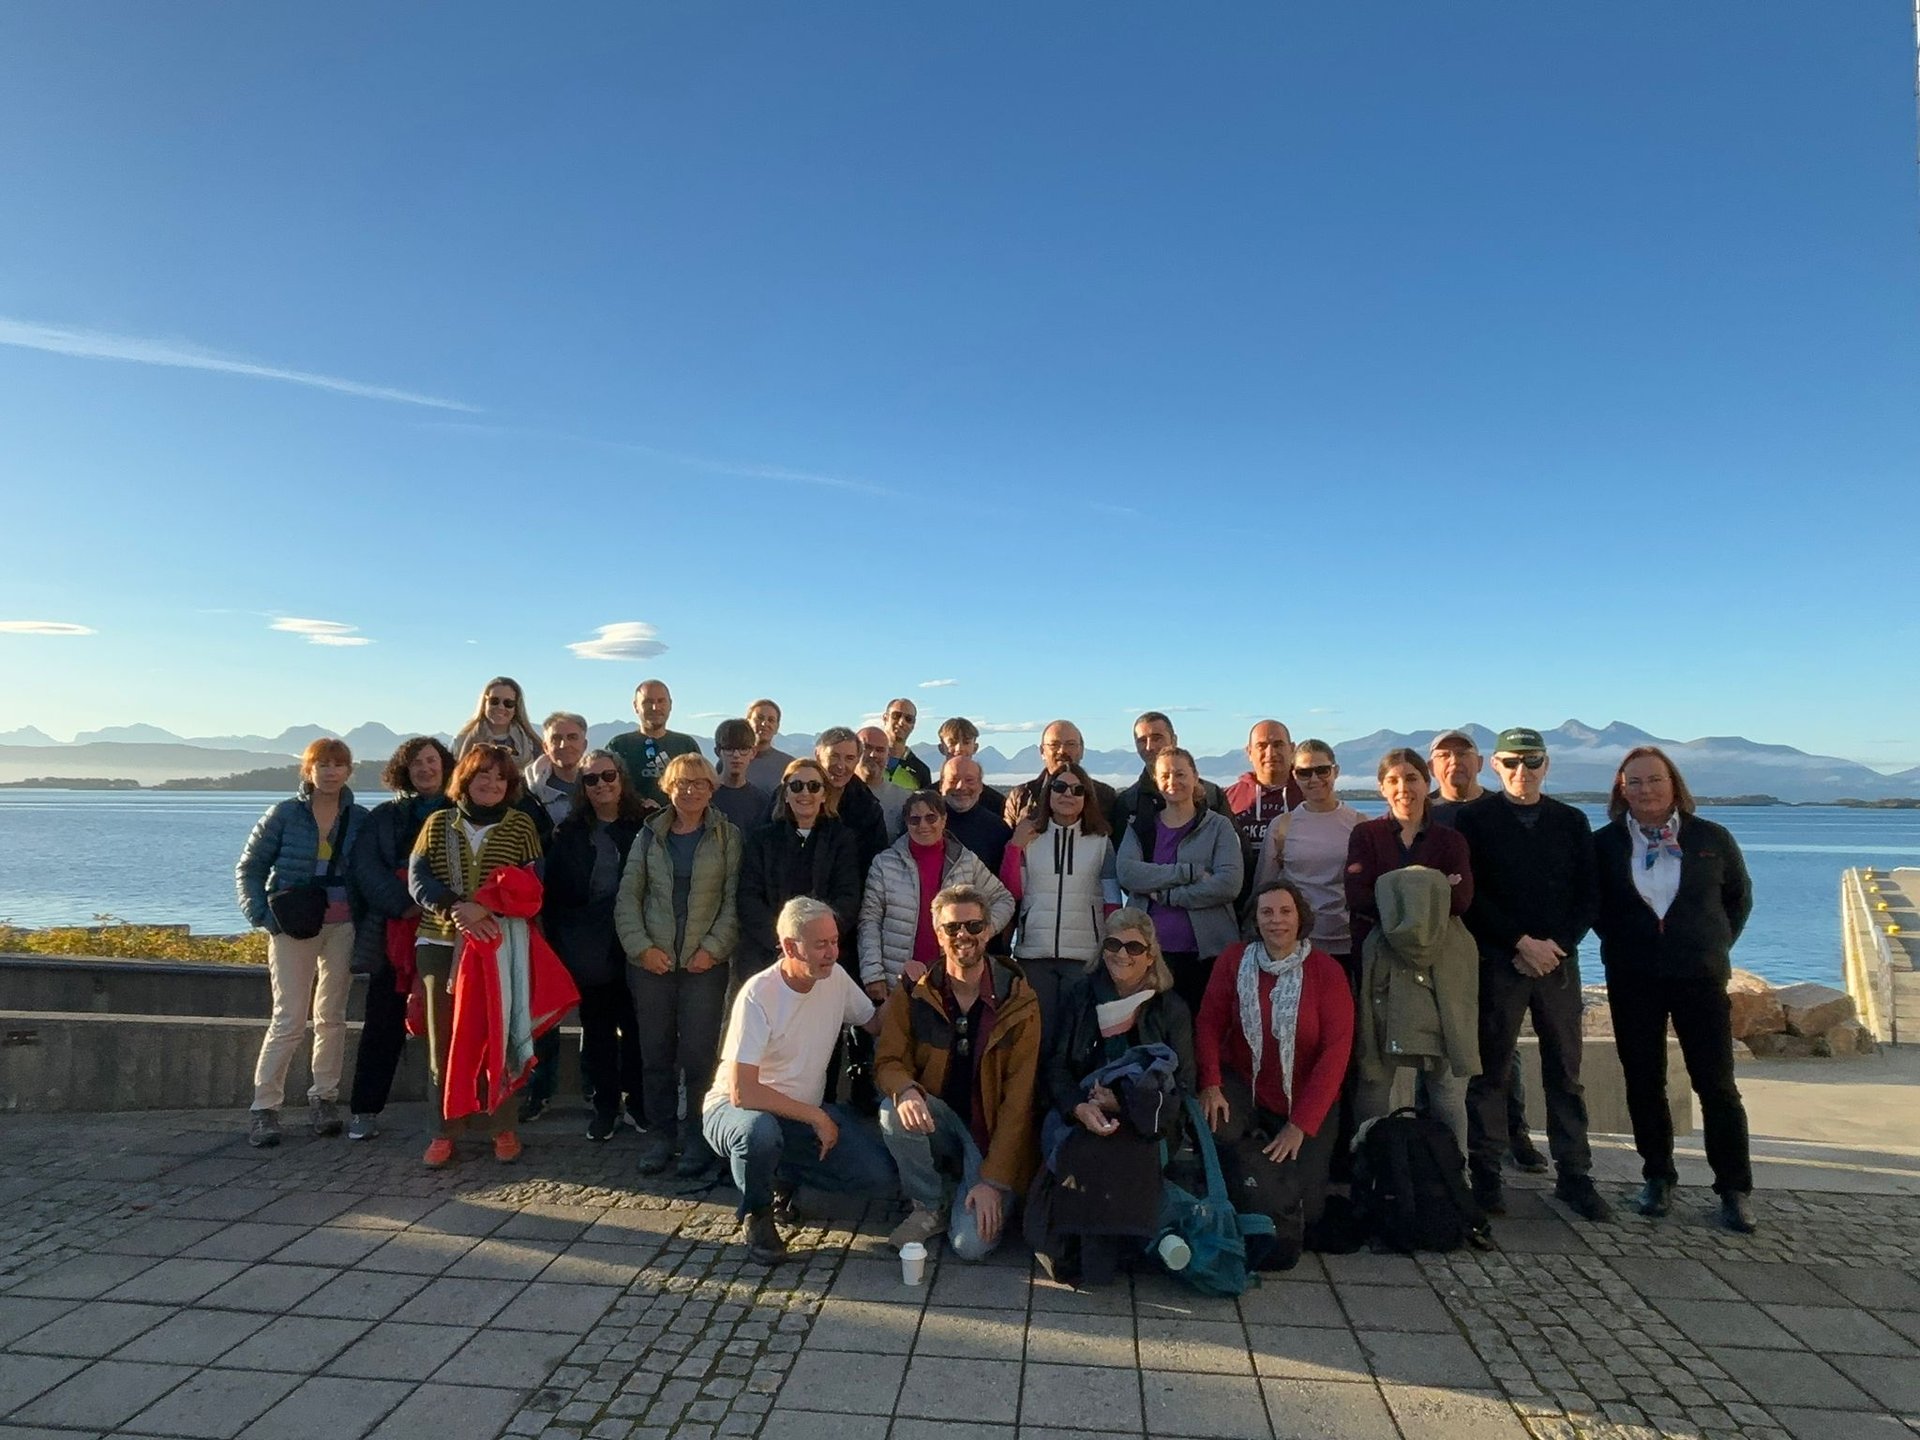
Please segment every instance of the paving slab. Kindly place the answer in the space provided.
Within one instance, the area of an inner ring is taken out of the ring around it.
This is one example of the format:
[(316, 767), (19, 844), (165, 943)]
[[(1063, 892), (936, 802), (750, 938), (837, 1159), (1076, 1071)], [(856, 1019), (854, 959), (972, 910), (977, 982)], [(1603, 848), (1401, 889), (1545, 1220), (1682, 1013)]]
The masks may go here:
[(523, 1393), (513, 1389), (430, 1383), (420, 1385), (370, 1433), (380, 1440), (418, 1440), (427, 1435), (457, 1436), (464, 1440), (487, 1440), (500, 1433), (519, 1404)]
[(1862, 1389), (1825, 1359), (1811, 1353), (1722, 1347), (1708, 1350), (1708, 1355), (1760, 1405), (1782, 1404), (1844, 1410), (1873, 1410), (1879, 1407)]
[(153, 1328), (174, 1313), (168, 1307), (93, 1300), (81, 1304), (12, 1343), (11, 1348), (25, 1352), (91, 1358), (107, 1355), (137, 1336)]
[(1272, 1433), (1259, 1382), (1250, 1376), (1146, 1370), (1140, 1376), (1147, 1436), (1225, 1437), (1229, 1440), (1257, 1440)]
[(1656, 1308), (1695, 1345), (1779, 1349), (1804, 1349), (1802, 1342), (1758, 1306), (1744, 1299), (1732, 1301), (1662, 1299), (1655, 1302)]
[(182, 1252), (186, 1257), (246, 1262), (262, 1261), (306, 1235), (306, 1227), (295, 1224), (265, 1224), (248, 1220), (225, 1226)]
[(80, 1256), (29, 1278), (11, 1288), (10, 1295), (30, 1298), (91, 1299), (103, 1295), (153, 1266), (157, 1262), (150, 1256), (112, 1254), (89, 1254)]
[[(126, 1422), (124, 1428), (137, 1433), (164, 1436), (198, 1437), (202, 1440), (229, 1440), (295, 1388), (302, 1377), (292, 1374), (204, 1369)], [(325, 1426), (326, 1416), (314, 1416), (315, 1423)]]
[(1440, 1334), (1424, 1332), (1360, 1331), (1358, 1339), (1374, 1374), (1384, 1388), (1391, 1383), (1408, 1386), (1452, 1386), (1493, 1389), (1495, 1383), (1469, 1342), (1457, 1333)]
[(1032, 1315), (1028, 1323), (1026, 1357), (1028, 1365), (1041, 1364), (1136, 1368), (1138, 1361), (1135, 1340), (1135, 1323), (1131, 1316), (1076, 1316), (1048, 1313)]
[(1920, 1346), (1862, 1309), (1819, 1305), (1763, 1305), (1766, 1315), (1807, 1348), (1828, 1356), (1843, 1354), (1907, 1356), (1920, 1363)]
[(236, 1277), (203, 1296), (200, 1302), (207, 1307), (284, 1312), (339, 1275), (340, 1271), (323, 1267), (259, 1262), (249, 1266)]
[(414, 1382), (321, 1376), (307, 1378), (241, 1432), (241, 1440), (316, 1440), (315, 1417), (324, 1417), (324, 1440), (359, 1440), (415, 1390)]
[(8, 1414), (69, 1378), (85, 1367), (86, 1360), (65, 1357), (0, 1354), (0, 1415)]
[(362, 1337), (324, 1367), (328, 1373), (382, 1379), (417, 1379), (438, 1369), (475, 1335), (475, 1329), (468, 1327), (384, 1321), (373, 1325)]
[(990, 1360), (916, 1354), (909, 1362), (893, 1413), (945, 1421), (960, 1417), (986, 1424), (1011, 1424), (1018, 1418), (1019, 1388), (1007, 1383), (1009, 1376), (1005, 1363)]
[(1167, 1319), (1143, 1316), (1135, 1325), (1140, 1368), (1150, 1371), (1251, 1375), (1253, 1371), (1245, 1328), (1237, 1321)]
[(866, 1416), (786, 1409), (772, 1411), (760, 1433), (761, 1440), (886, 1440), (891, 1423), (890, 1415)]
[(566, 1361), (575, 1344), (573, 1337), (500, 1330), (481, 1330), (430, 1376), (435, 1382), (532, 1388), (544, 1382), (555, 1368)]
[(1833, 1364), (1882, 1405), (1900, 1414), (1920, 1417), (1920, 1364), (1912, 1356), (1858, 1355), (1841, 1355), (1831, 1356)]
[(115, 1429), (197, 1372), (190, 1367), (106, 1360), (92, 1364), (34, 1400), (11, 1413), (11, 1420), (101, 1432)]
[(344, 1271), (301, 1300), (291, 1308), (298, 1313), (340, 1318), (376, 1320), (386, 1318), (430, 1282), (429, 1275), (397, 1272), (354, 1270)]
[(177, 1256), (161, 1260), (108, 1292), (108, 1299), (175, 1305), (191, 1304), (239, 1276), (248, 1268), (244, 1262)]
[(823, 1305), (807, 1331), (804, 1343), (808, 1349), (834, 1350), (856, 1353), (906, 1353), (913, 1345), (923, 1312), (916, 1308), (870, 1301), (830, 1300)]
[(1457, 1326), (1438, 1296), (1427, 1286), (1386, 1285), (1357, 1285), (1336, 1283), (1334, 1288), (1353, 1326), (1358, 1329), (1445, 1332), (1452, 1333)]
[(1091, 1428), (1107, 1434), (1141, 1431), (1143, 1422), (1138, 1372), (1055, 1364), (1036, 1364), (1030, 1361), (1024, 1366), (1020, 1415), (1023, 1424)]
[(1529, 1440), (1527, 1429), (1510, 1403), (1491, 1394), (1478, 1394), (1436, 1385), (1382, 1384), (1381, 1391), (1404, 1440), (1506, 1440)]
[(1274, 1440), (1394, 1440), (1398, 1433), (1393, 1418), (1378, 1387), (1373, 1384), (1279, 1378), (1260, 1380)]
[(1347, 1328), (1347, 1316), (1331, 1286), (1322, 1283), (1280, 1284), (1264, 1283), (1249, 1290), (1239, 1298), (1239, 1312), (1246, 1323), (1317, 1326)]
[(10, 1345), (20, 1337), (33, 1334), (62, 1315), (76, 1308), (79, 1302), (46, 1298), (19, 1297), (10, 1293), (0, 1296), (0, 1346)]
[[(218, 1367), (306, 1374), (317, 1372), (366, 1332), (373, 1322), (362, 1320), (292, 1315), (278, 1316), (213, 1361)], [(241, 1312), (207, 1312), (215, 1315)]]
[(195, 1309), (176, 1311), (113, 1353), (113, 1359), (199, 1366), (210, 1364), (268, 1324), (272, 1318), (260, 1313)]
[[(990, 1360), (1018, 1364), (1023, 1357), (1027, 1331), (1024, 1317), (1014, 1312), (995, 1309), (930, 1308), (922, 1312), (907, 1312), (918, 1324), (911, 1332), (914, 1354)], [(829, 1317), (825, 1306), (809, 1334), (807, 1344), (815, 1345), (818, 1333)], [(876, 1306), (872, 1308), (886, 1316), (901, 1315), (902, 1307)]]
[(1358, 1339), (1348, 1330), (1308, 1326), (1251, 1325), (1246, 1326), (1251, 1355), (1257, 1375), (1267, 1378), (1354, 1381), (1367, 1381), (1372, 1373)]
[(907, 1364), (905, 1356), (887, 1355), (868, 1356), (862, 1364), (850, 1365), (845, 1355), (823, 1351), (809, 1351), (797, 1356), (782, 1387), (776, 1409), (799, 1408), (824, 1412), (886, 1416), (893, 1414)]

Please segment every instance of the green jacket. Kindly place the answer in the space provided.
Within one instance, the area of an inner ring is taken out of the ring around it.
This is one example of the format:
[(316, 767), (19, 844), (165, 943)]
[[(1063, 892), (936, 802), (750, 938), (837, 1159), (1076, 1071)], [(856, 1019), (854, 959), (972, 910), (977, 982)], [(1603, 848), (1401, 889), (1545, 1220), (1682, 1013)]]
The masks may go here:
[(1409, 866), (1383, 874), (1375, 885), (1380, 921), (1364, 941), (1354, 1051), (1361, 1077), (1373, 1081), (1387, 1079), (1400, 1066), (1447, 1067), (1458, 1077), (1480, 1073), (1478, 1038), (1478, 947), (1460, 919), (1450, 914), (1451, 888), (1445, 875), (1423, 866)]
[(675, 931), (674, 870), (666, 834), (675, 817), (671, 808), (647, 819), (631, 847), (616, 898), (614, 916), (616, 933), (630, 964), (651, 948), (659, 948), (673, 957), (676, 968), (684, 968), (697, 950), (704, 949), (718, 961), (727, 961), (738, 941), (736, 894), (742, 847), (740, 831), (716, 809), (709, 807), (695, 854), (681, 954), (672, 954)]

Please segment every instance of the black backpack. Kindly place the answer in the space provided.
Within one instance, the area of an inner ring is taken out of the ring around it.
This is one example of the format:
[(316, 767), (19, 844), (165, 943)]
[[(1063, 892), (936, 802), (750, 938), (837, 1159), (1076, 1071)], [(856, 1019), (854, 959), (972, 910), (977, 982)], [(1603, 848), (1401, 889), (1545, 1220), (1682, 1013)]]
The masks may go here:
[(1464, 1161), (1452, 1130), (1442, 1121), (1405, 1107), (1370, 1123), (1354, 1146), (1352, 1201), (1368, 1225), (1375, 1247), (1403, 1252), (1455, 1250), (1469, 1244), (1484, 1248), (1492, 1240), (1487, 1219), (1463, 1180)]

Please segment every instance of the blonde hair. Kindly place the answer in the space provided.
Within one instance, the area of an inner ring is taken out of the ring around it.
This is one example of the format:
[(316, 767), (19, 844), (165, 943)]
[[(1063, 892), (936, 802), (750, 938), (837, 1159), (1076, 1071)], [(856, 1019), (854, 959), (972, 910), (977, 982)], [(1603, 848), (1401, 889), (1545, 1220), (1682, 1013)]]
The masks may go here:
[[(1143, 909), (1123, 907), (1112, 911), (1105, 919), (1102, 934), (1103, 940), (1123, 930), (1136, 932), (1146, 940), (1152, 957), (1151, 986), (1156, 994), (1164, 994), (1173, 990), (1175, 982), (1162, 950), (1153, 921)], [(1100, 953), (1085, 965), (1085, 972), (1091, 974), (1104, 963)]]
[(711, 763), (698, 753), (687, 753), (673, 757), (664, 768), (659, 778), (659, 784), (662, 792), (670, 792), (672, 787), (684, 780), (705, 780), (711, 789), (718, 789), (719, 777)]

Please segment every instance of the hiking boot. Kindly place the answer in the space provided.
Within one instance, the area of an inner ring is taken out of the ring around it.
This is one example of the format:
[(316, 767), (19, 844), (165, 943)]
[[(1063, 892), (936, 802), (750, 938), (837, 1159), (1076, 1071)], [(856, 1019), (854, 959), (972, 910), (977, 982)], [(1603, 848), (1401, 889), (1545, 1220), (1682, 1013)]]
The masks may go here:
[(455, 1155), (455, 1147), (452, 1139), (441, 1135), (430, 1142), (423, 1155), (423, 1163), (426, 1168), (434, 1169), (443, 1168), (453, 1160)]
[(493, 1143), (494, 1156), (497, 1162), (507, 1164), (517, 1162), (521, 1156), (523, 1148), (514, 1131), (509, 1130), (500, 1132), (494, 1136)]
[(742, 1223), (740, 1238), (747, 1247), (749, 1259), (754, 1263), (770, 1266), (788, 1259), (788, 1249), (776, 1226), (770, 1208), (749, 1213)]
[(1527, 1133), (1523, 1131), (1512, 1137), (1510, 1144), (1510, 1155), (1513, 1162), (1520, 1171), (1529, 1174), (1546, 1174), (1550, 1167), (1548, 1159), (1538, 1148)]
[(1487, 1216), (1504, 1216), (1507, 1212), (1504, 1203), (1502, 1181), (1497, 1173), (1475, 1172), (1470, 1176), (1472, 1196), (1475, 1202)]
[(656, 1176), (666, 1171), (672, 1163), (672, 1146), (670, 1138), (663, 1134), (649, 1134), (643, 1142), (638, 1164), (638, 1172), (644, 1176)]
[(1738, 1193), (1729, 1193), (1722, 1196), (1719, 1211), (1720, 1222), (1728, 1229), (1740, 1234), (1753, 1234), (1757, 1229), (1757, 1223), (1753, 1215), (1749, 1196)]
[(346, 1129), (346, 1138), (351, 1141), (365, 1141), (376, 1137), (381, 1133), (377, 1117), (371, 1114), (356, 1113), (351, 1116)]
[(1613, 1218), (1612, 1206), (1599, 1194), (1589, 1175), (1563, 1176), (1556, 1182), (1555, 1195), (1579, 1216), (1591, 1222), (1606, 1222)]
[(278, 1111), (270, 1109), (251, 1110), (248, 1133), (248, 1144), (255, 1148), (270, 1148), (279, 1145), (282, 1136)]
[(518, 1109), (518, 1123), (523, 1124), (533, 1123), (546, 1113), (550, 1106), (550, 1102), (547, 1098), (528, 1095), (523, 1098)]
[(310, 1102), (309, 1120), (311, 1132), (318, 1137), (329, 1137), (340, 1134), (343, 1127), (337, 1102), (327, 1099), (315, 1099)]
[(906, 1218), (895, 1227), (888, 1237), (888, 1244), (899, 1250), (910, 1243), (925, 1243), (945, 1232), (945, 1221), (941, 1212), (916, 1203)]
[(715, 1154), (702, 1138), (695, 1136), (684, 1143), (675, 1171), (676, 1177), (685, 1180), (695, 1179), (706, 1175), (715, 1160)]
[(1673, 1182), (1663, 1179), (1649, 1178), (1633, 1201), (1633, 1209), (1640, 1215), (1654, 1218), (1663, 1217), (1670, 1213)]
[(590, 1141), (603, 1142), (610, 1140), (618, 1127), (619, 1122), (617, 1113), (605, 1112), (596, 1110), (588, 1122), (586, 1136)]
[(797, 1228), (804, 1224), (798, 1202), (798, 1186), (782, 1182), (776, 1182), (773, 1188), (773, 1214), (777, 1224), (786, 1228)]

